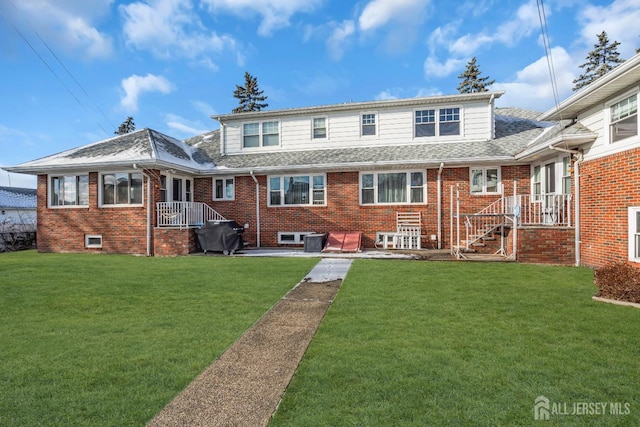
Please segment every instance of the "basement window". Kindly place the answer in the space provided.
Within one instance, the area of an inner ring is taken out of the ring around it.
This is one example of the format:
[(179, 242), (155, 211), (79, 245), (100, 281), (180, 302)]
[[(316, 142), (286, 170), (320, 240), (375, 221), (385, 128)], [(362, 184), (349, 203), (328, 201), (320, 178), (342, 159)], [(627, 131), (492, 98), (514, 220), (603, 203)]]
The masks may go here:
[(278, 244), (304, 244), (304, 235), (315, 234), (312, 232), (278, 232)]
[(85, 235), (85, 247), (88, 248), (102, 248), (102, 235), (91, 235), (87, 234), (89, 235)]

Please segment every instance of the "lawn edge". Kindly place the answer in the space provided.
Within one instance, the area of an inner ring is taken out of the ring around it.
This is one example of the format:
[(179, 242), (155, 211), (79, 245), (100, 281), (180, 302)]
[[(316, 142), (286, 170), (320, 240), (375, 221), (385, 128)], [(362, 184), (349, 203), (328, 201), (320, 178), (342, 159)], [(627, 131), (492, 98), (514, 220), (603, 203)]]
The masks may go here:
[(612, 299), (605, 298), (594, 296), (592, 296), (592, 300), (600, 302), (610, 303), (611, 304), (630, 307), (636, 308), (640, 309), (640, 304), (627, 301), (623, 301)]

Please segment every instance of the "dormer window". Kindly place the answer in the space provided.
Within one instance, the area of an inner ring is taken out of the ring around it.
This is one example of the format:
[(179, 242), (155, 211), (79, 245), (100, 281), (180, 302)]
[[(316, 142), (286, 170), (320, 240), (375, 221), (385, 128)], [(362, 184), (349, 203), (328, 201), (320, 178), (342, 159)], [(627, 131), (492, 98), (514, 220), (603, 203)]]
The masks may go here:
[(312, 120), (313, 124), (312, 135), (313, 139), (327, 139), (327, 134), (326, 117), (317, 117)]
[(612, 143), (634, 136), (638, 135), (637, 93), (614, 104), (610, 108), (610, 140)]
[(369, 136), (376, 135), (376, 113), (368, 113), (362, 114), (361, 123), (362, 121), (361, 132), (361, 136)]
[(415, 125), (414, 132), (416, 138), (424, 137), (445, 136), (451, 136), (460, 135), (460, 107), (453, 107), (447, 108), (420, 110), (415, 111)]
[(272, 146), (279, 146), (279, 121), (271, 121), (273, 122), (251, 123), (245, 123), (243, 126), (243, 148), (254, 148)]

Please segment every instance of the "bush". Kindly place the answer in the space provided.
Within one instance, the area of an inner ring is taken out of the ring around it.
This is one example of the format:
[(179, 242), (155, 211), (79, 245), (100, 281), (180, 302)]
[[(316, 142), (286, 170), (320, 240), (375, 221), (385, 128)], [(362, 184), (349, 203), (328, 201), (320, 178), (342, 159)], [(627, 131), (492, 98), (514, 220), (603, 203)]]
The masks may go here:
[(606, 265), (600, 269), (595, 271), (594, 282), (599, 289), (598, 297), (632, 302), (636, 303), (640, 303), (640, 268), (635, 267), (625, 262), (619, 262)]

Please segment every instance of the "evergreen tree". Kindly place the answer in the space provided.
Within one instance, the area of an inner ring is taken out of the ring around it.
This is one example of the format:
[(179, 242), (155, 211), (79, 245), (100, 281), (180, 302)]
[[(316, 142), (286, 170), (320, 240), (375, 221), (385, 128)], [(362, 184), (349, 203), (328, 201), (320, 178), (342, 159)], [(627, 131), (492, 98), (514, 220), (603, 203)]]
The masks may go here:
[(584, 69), (584, 73), (580, 75), (577, 79), (573, 80), (574, 85), (573, 92), (589, 84), (609, 71), (625, 60), (619, 57), (620, 54), (617, 49), (620, 43), (616, 41), (610, 42), (605, 31), (597, 35), (598, 43), (594, 44), (594, 50), (588, 53), (586, 59), (587, 61), (579, 66)]
[(495, 80), (489, 80), (489, 77), (481, 77), (481, 72), (476, 62), (476, 57), (474, 57), (467, 63), (465, 71), (457, 77), (462, 80), (457, 89), (461, 93), (471, 93), (484, 92), (488, 91), (488, 87), (495, 83)]
[(116, 135), (123, 135), (134, 131), (135, 129), (135, 125), (133, 117), (129, 116), (119, 127), (114, 133)]
[(263, 102), (267, 99), (267, 96), (263, 96), (263, 91), (259, 90), (258, 85), (257, 78), (252, 76), (246, 71), (244, 75), (245, 79), (245, 86), (236, 85), (236, 89), (232, 95), (239, 100), (239, 106), (232, 110), (232, 113), (237, 113), (253, 111), (259, 111), (269, 106), (268, 104)]

